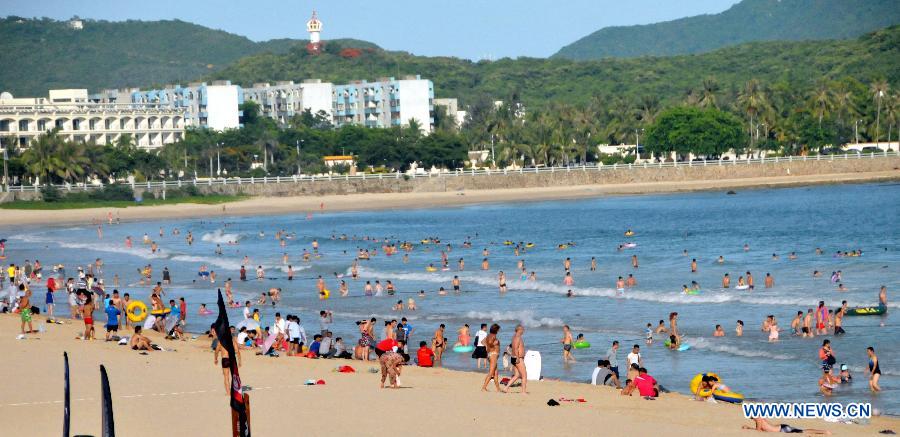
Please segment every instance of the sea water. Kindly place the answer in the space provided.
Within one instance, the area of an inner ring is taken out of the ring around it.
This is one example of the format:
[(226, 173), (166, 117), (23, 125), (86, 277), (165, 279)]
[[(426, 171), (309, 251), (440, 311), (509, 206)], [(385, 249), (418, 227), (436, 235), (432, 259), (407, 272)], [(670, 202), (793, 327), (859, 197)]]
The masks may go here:
[[(500, 323), (503, 347), (509, 343), (515, 324), (524, 325), (526, 346), (543, 354), (543, 377), (585, 382), (613, 340), (620, 341), (620, 368), (633, 344), (639, 343), (647, 369), (667, 389), (687, 393), (689, 380), (699, 372), (717, 372), (727, 385), (749, 398), (772, 401), (824, 401), (816, 386), (821, 373), (817, 352), (824, 338), (831, 338), (838, 364), (849, 364), (855, 382), (837, 389), (832, 400), (870, 402), (885, 413), (900, 414), (900, 336), (898, 216), (900, 212), (900, 187), (896, 184), (861, 184), (779, 189), (740, 190), (735, 196), (722, 192), (612, 197), (580, 200), (358, 212), (305, 214), (150, 221), (105, 225), (101, 241), (94, 225), (4, 227), (0, 238), (9, 238), (7, 263), (39, 259), (47, 272), (52, 264), (64, 263), (68, 277), (97, 258), (104, 259), (103, 275), (110, 290), (113, 274), (120, 275), (119, 291), (148, 302), (149, 286), (137, 286), (139, 266), (152, 264), (155, 282), (167, 266), (174, 279), (164, 298), (187, 298), (189, 331), (205, 331), (215, 317), (196, 315), (200, 302), (215, 311), (215, 289), (232, 277), (237, 301), (251, 300), (269, 326), (275, 313), (299, 315), (308, 333), (318, 332), (318, 310), (334, 311), (333, 331), (352, 346), (358, 338), (355, 320), (378, 317), (377, 337), (381, 337), (384, 319), (407, 317), (413, 326), (411, 351), (423, 340), (430, 340), (438, 324), (445, 323), (450, 345), (456, 341), (456, 329), (468, 322), (473, 336), (481, 323)], [(820, 299), (833, 309), (846, 299), (850, 305), (875, 305), (880, 285), (889, 287), (889, 313), (885, 316), (845, 317), (846, 336), (791, 337), (789, 323), (798, 310), (813, 308)], [(671, 312), (679, 312), (679, 327), (691, 349), (682, 353), (665, 349), (660, 334), (649, 347), (644, 343), (646, 323), (655, 326)], [(584, 335), (593, 347), (574, 351), (578, 363), (563, 365), (561, 341), (563, 324)], [(880, 360), (882, 393), (870, 394), (865, 373), (867, 345), (875, 347)], [(379, 242), (360, 240), (363, 236), (416, 243), (405, 265), (401, 253), (388, 257), (382, 253)], [(364, 281), (393, 281), (397, 296), (364, 297)], [(770, 343), (759, 327), (768, 314), (775, 315), (783, 331), (779, 342)], [(378, 249), (378, 255), (359, 264), (360, 280), (350, 280), (349, 268), (358, 248)], [(444, 366), (474, 371), (475, 363), (468, 354), (447, 353)], [(258, 296), (272, 287), (283, 288), (279, 306), (256, 306)], [(450, 271), (426, 272), (428, 264), (440, 265), (440, 251), (451, 243)], [(738, 278), (750, 270), (757, 286), (753, 291), (734, 290)], [(630, 273), (637, 279), (637, 286), (617, 294), (615, 280)], [(324, 276), (332, 298), (323, 302), (316, 296), (316, 276)], [(196, 271), (202, 263), (218, 274), (217, 284), (200, 281)], [(321, 257), (303, 263), (300, 253), (318, 239)], [(451, 290), (452, 276), (459, 275), (464, 293), (437, 296), (439, 286)], [(346, 275), (351, 297), (340, 298), (334, 272)], [(418, 311), (391, 311), (393, 303), (416, 298)], [(515, 265), (522, 258), (538, 280), (522, 280)], [(516, 257), (507, 241), (534, 243), (534, 247)], [(570, 257), (575, 285), (565, 287), (563, 261)], [(288, 252), (296, 280), (287, 282), (281, 254)], [(296, 234), (283, 249), (273, 237), (281, 229)], [(700, 295), (683, 295), (680, 287), (696, 280), (702, 288)], [(498, 294), (497, 270), (506, 271), (509, 293)], [(841, 269), (846, 292), (838, 292), (829, 275)], [(155, 255), (141, 241), (145, 232), (160, 245)], [(243, 257), (249, 257), (247, 282), (237, 280)], [(863, 250), (862, 257), (834, 257), (835, 251)], [(490, 271), (481, 271), (482, 249), (489, 249)], [(738, 319), (745, 321), (744, 337), (736, 338), (733, 330)], [(264, 266), (268, 280), (254, 281), (256, 265)], [(719, 285), (724, 273), (730, 273), (733, 288), (725, 290)], [(765, 273), (775, 276), (775, 288), (763, 288)], [(712, 337), (716, 323), (726, 328), (726, 338)], [(240, 307), (228, 311), (233, 324), (242, 319)], [(429, 237), (440, 237), (441, 245), (418, 243)], [(633, 249), (616, 250), (625, 241), (638, 244)], [(598, 271), (590, 272), (590, 257), (597, 258)], [(465, 271), (456, 271), (458, 258), (465, 258)], [(631, 255), (639, 256), (640, 267), (631, 268)], [(690, 260), (696, 258), (699, 272), (691, 274)], [(194, 245), (185, 243), (187, 231), (193, 232)], [(135, 247), (125, 248), (125, 236), (131, 236)], [(468, 250), (461, 243), (469, 237), (474, 245)], [(624, 237), (625, 229), (634, 229), (635, 237)], [(221, 244), (223, 255), (215, 255), (215, 244)], [(576, 244), (561, 250), (557, 245), (571, 242)], [(565, 297), (570, 288), (576, 297)]]

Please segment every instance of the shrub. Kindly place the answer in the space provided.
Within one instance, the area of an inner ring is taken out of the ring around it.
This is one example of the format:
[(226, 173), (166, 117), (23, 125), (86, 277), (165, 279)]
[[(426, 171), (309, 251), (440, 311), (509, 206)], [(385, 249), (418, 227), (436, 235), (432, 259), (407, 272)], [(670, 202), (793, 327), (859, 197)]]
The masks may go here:
[(112, 185), (107, 185), (100, 189), (90, 192), (89, 197), (93, 200), (116, 201), (130, 201), (135, 199), (134, 193), (130, 186), (121, 184), (110, 184)]
[(62, 196), (59, 190), (55, 186), (51, 185), (48, 185), (41, 188), (40, 193), (42, 198), (44, 202), (56, 202), (61, 200)]

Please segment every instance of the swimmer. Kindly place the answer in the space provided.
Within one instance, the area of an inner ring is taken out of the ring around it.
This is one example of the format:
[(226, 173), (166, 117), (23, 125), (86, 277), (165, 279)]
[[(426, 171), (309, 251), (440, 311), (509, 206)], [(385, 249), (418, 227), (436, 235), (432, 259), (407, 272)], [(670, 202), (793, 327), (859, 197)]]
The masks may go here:
[(743, 331), (744, 323), (742, 320), (737, 320), (736, 324), (735, 333), (737, 337), (741, 337), (743, 335)]
[(728, 273), (725, 273), (722, 280), (722, 288), (726, 288), (726, 289), (730, 287), (730, 283), (731, 279)]
[(597, 269), (597, 264), (596, 259), (595, 257), (591, 257), (590, 271), (596, 271)]
[(724, 262), (724, 257), (720, 255), (717, 260), (718, 265), (719, 264), (723, 264)]
[(417, 310), (416, 301), (412, 298), (408, 298), (407, 304), (407, 308), (408, 310), (413, 311)]
[(659, 320), (659, 323), (655, 331), (657, 333), (666, 333), (669, 331), (668, 330), (665, 325), (664, 320)]
[(720, 324), (716, 324), (718, 325), (715, 325), (715, 329), (713, 335), (715, 337), (725, 337), (725, 335), (726, 335), (724, 330)]
[(772, 288), (774, 285), (774, 279), (771, 275), (771, 274), (767, 272), (764, 280), (765, 288)]

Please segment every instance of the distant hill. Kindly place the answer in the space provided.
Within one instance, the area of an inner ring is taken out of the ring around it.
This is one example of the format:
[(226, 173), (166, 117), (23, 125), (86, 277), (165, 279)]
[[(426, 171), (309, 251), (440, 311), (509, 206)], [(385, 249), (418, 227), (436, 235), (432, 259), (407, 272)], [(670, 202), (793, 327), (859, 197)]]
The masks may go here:
[[(44, 96), (50, 88), (88, 88), (92, 90), (130, 86), (144, 86), (176, 82), (184, 83), (217, 70), (243, 57), (264, 52), (281, 53), (296, 45), (305, 46), (306, 40), (277, 39), (261, 42), (254, 42), (245, 37), (177, 20), (157, 21), (132, 21), (116, 22), (85, 20), (83, 30), (70, 29), (67, 22), (47, 19), (26, 19), (18, 17), (8, 17), (0, 21), (0, 91), (9, 91), (18, 96)], [(353, 41), (356, 46), (377, 47), (370, 43)]]
[(580, 60), (618, 57), (660, 56), (707, 52), (720, 48), (747, 42), (780, 40), (791, 41), (853, 38), (878, 29), (900, 23), (900, 3), (896, 0), (744, 0), (721, 13), (712, 15), (703, 15), (646, 25), (606, 27), (576, 41), (557, 52), (553, 57)]
[(462, 105), (484, 98), (506, 99), (514, 95), (530, 106), (545, 106), (554, 102), (585, 103), (596, 97), (619, 98), (635, 101), (646, 96), (658, 98), (661, 103), (682, 102), (688, 90), (696, 90), (704, 79), (713, 77), (723, 93), (733, 94), (752, 77), (767, 85), (781, 84), (799, 94), (813, 87), (818, 80), (841, 80), (849, 77), (864, 84), (876, 79), (886, 78), (893, 89), (900, 84), (900, 26), (895, 26), (852, 40), (748, 43), (704, 54), (590, 61), (525, 58), (475, 62), (451, 57), (427, 57), (377, 49), (343, 50), (340, 44), (326, 45), (326, 52), (317, 56), (308, 55), (305, 50), (294, 48), (283, 54), (266, 53), (243, 58), (232, 65), (208, 75), (206, 79), (228, 79), (243, 85), (267, 81), (317, 78), (338, 83), (360, 79), (419, 74), (434, 81), (436, 97), (459, 97)]

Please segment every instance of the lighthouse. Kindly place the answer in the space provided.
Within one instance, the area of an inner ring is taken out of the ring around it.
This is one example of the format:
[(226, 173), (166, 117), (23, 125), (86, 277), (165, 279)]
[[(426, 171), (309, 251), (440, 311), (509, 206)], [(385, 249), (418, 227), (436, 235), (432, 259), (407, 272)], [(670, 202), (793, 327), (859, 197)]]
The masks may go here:
[(309, 33), (309, 42), (307, 46), (307, 49), (310, 53), (317, 54), (321, 52), (322, 43), (320, 38), (320, 34), (322, 27), (322, 22), (318, 19), (316, 11), (314, 10), (310, 19), (307, 23), (307, 29)]

